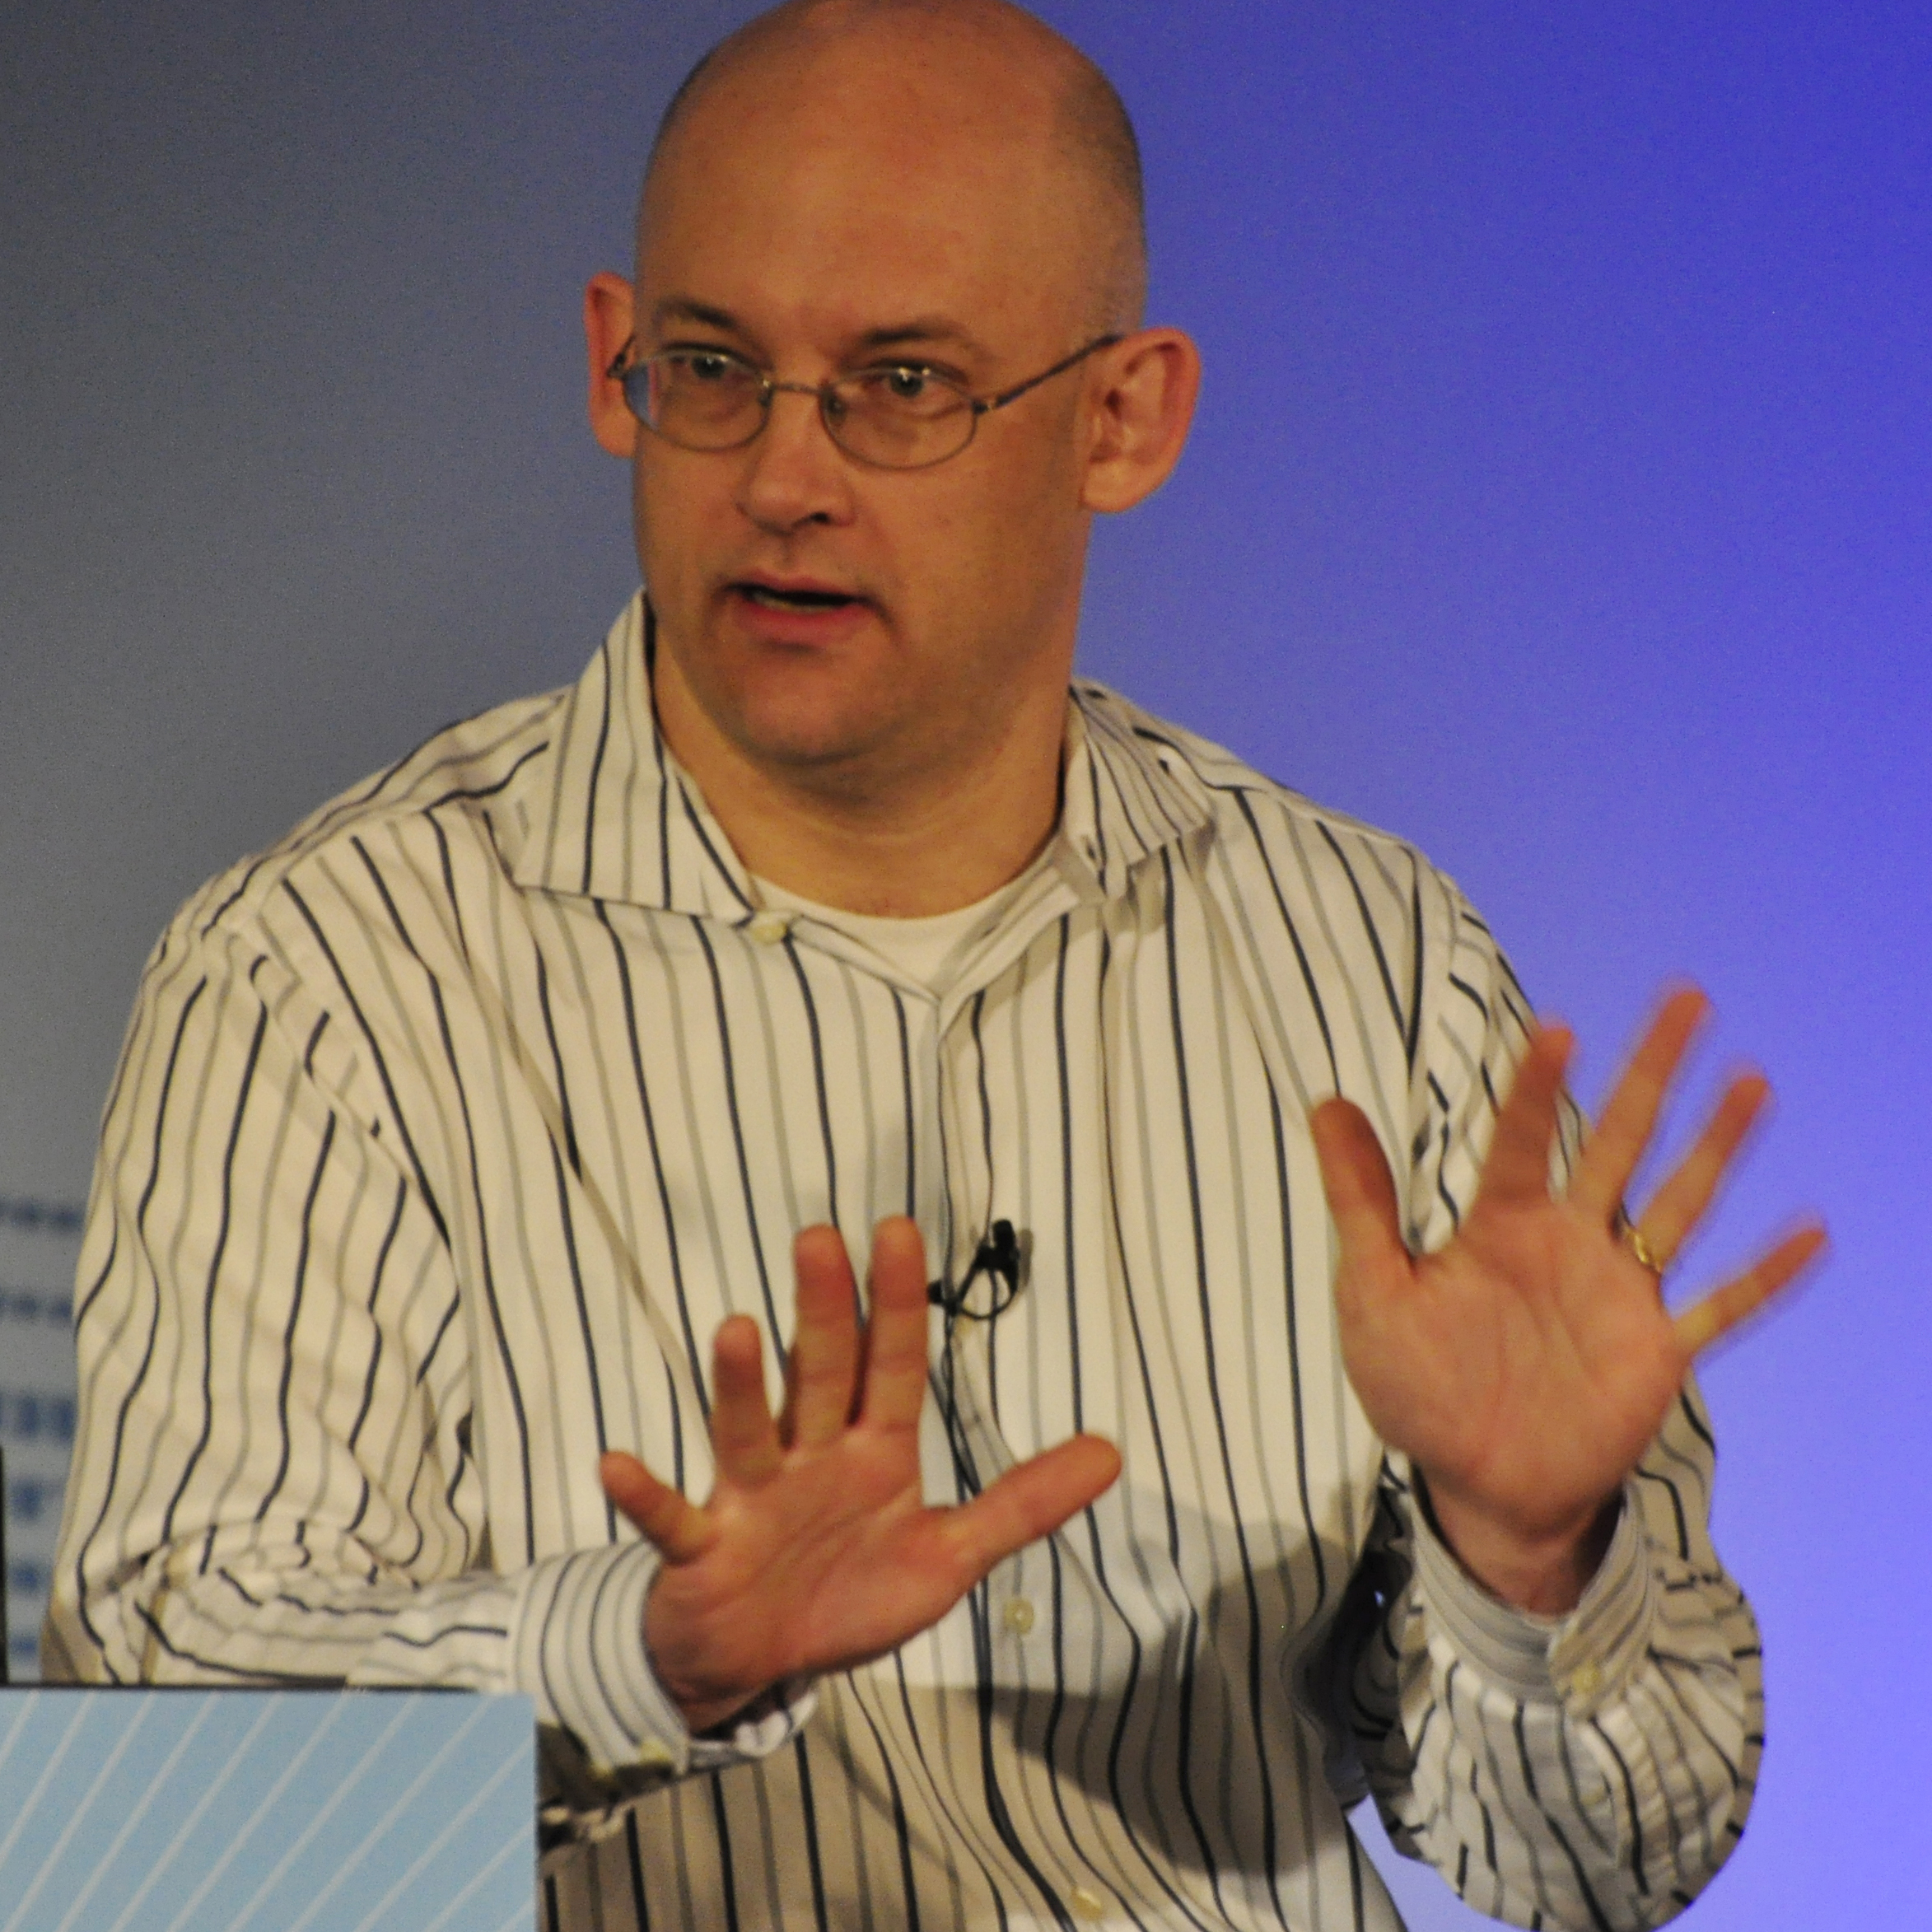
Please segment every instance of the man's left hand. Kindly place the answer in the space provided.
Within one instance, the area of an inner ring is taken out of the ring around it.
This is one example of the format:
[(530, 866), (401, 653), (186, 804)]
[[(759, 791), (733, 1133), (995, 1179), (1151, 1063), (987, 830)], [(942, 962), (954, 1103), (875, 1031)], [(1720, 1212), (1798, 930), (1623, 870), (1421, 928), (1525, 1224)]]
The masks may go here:
[(1395, 1187), (1369, 1121), (1351, 1103), (1333, 1099), (1315, 1108), (1310, 1125), (1342, 1248), (1336, 1291), (1346, 1369), (1371, 1423), (1421, 1479), (1436, 1524), (1468, 1571), (1496, 1595), (1524, 1610), (1560, 1615), (1575, 1606), (1608, 1545), (1623, 1482), (1655, 1436), (1696, 1354), (1747, 1317), (1797, 1274), (1825, 1245), (1821, 1225), (1804, 1225), (1738, 1275), (1673, 1320), (1660, 1295), (1660, 1272), (1704, 1214), (1769, 1092), (1760, 1075), (1734, 1078), (1691, 1151), (1649, 1202), (1630, 1240), (1621, 1220), (1624, 1192), (1654, 1131), (1664, 1096), (1707, 1002), (1687, 988), (1666, 999), (1617, 1084), (1562, 1196), (1551, 1190), (1551, 1160), (1559, 1093), (1574, 1041), (1557, 1026), (1535, 1031), (1500, 1112), (1475, 1202), (1454, 1239), (1434, 1254), (1412, 1256), (1401, 1240)]

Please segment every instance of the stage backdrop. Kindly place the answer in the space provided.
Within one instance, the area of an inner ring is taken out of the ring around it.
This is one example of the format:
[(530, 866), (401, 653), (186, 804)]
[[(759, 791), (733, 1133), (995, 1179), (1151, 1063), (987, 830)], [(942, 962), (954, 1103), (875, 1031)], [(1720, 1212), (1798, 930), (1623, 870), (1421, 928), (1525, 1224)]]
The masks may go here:
[[(1208, 368), (1196, 442), (1162, 497), (1098, 535), (1084, 665), (1318, 797), (1419, 839), (1486, 910), (1537, 998), (1580, 1027), (1591, 1097), (1662, 980), (1693, 973), (1719, 1003), (1704, 1074), (1757, 1057), (1777, 1082), (1779, 1114), (1683, 1280), (1707, 1280), (1805, 1203), (1830, 1216), (1836, 1254), (1818, 1283), (1707, 1370), (1724, 1451), (1718, 1530), (1764, 1622), (1771, 1721), (1763, 1786), (1746, 1842), (1692, 1922), (1724, 1929), (1932, 1923), (1922, 1794), (1932, 1785), (1926, 1543), (1929, 1024), (1928, 538), (1932, 535), (1932, 14), (1898, 0), (1720, 0), (1690, 8), (1048, 1), (1043, 10), (1109, 67), (1141, 124), (1150, 184), (1155, 313), (1198, 334)], [(656, 110), (688, 62), (749, 7), (623, 0), (259, 0), (184, 7), (12, 7), (0, 31), (0, 1390), (18, 1608), (35, 1618), (72, 1411), (62, 1331), (96, 1118), (142, 957), (175, 903), (207, 875), (452, 716), (575, 674), (632, 585), (623, 477), (584, 431), (576, 305), (586, 275), (625, 262), (634, 175)], [(1419, 1872), (1403, 1888), (1418, 1928), (1463, 1922), (1447, 1892)]]

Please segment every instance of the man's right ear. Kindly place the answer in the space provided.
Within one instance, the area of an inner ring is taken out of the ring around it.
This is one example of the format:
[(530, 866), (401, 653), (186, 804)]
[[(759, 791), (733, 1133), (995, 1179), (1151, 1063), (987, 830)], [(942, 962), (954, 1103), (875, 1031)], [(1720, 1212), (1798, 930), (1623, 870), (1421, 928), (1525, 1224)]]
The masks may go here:
[(584, 296), (584, 319), (588, 361), (589, 418), (598, 443), (607, 453), (628, 460), (634, 455), (640, 427), (625, 400), (622, 388), (607, 372), (632, 336), (633, 301), (631, 284), (614, 273), (600, 273), (589, 282)]

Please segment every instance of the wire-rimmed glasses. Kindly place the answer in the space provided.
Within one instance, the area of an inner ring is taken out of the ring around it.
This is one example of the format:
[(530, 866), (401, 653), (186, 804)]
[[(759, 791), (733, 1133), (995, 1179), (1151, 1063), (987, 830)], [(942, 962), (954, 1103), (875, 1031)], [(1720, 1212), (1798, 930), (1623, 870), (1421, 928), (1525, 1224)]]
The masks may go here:
[(1038, 374), (992, 396), (976, 397), (954, 380), (917, 362), (874, 366), (815, 385), (777, 381), (742, 356), (716, 347), (679, 346), (632, 360), (637, 338), (628, 339), (606, 372), (621, 385), (629, 409), (646, 428), (680, 449), (717, 453), (744, 446), (756, 438), (768, 420), (772, 397), (782, 391), (814, 396), (827, 433), (841, 450), (863, 464), (906, 470), (928, 467), (958, 455), (971, 443), (981, 418), (1122, 338), (1111, 333), (1096, 338)]

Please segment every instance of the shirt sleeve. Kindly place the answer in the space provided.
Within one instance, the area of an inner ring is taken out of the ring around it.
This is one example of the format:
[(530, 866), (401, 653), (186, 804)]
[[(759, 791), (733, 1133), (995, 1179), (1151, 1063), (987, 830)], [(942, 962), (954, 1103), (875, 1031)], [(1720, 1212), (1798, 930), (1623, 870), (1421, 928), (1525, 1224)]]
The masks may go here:
[(473, 1436), (465, 1300), (434, 1209), (368, 1096), (352, 1031), (308, 992), (265, 932), (198, 918), (191, 904), (150, 959), (109, 1103), (76, 1292), (80, 1418), (43, 1647), (49, 1677), (82, 1682), (435, 1687), (528, 1692), (537, 1706), (544, 1820), (554, 1832), (594, 1832), (626, 1799), (672, 1777), (779, 1748), (810, 1711), (809, 1692), (754, 1707), (726, 1736), (693, 1738), (651, 1672), (642, 1635), (656, 1552), (636, 1537), (497, 1572)]
[[(1399, 1458), (1385, 1465), (1375, 1519), (1342, 1625), (1355, 1632), (1349, 1721), (1360, 1762), (1397, 1846), (1435, 1865), (1472, 1906), (1522, 1927), (1617, 1929), (1656, 1926), (1677, 1915), (1711, 1878), (1740, 1835), (1754, 1787), (1763, 1734), (1760, 1637), (1747, 1603), (1718, 1560), (1707, 1529), (1715, 1444), (1695, 1386), (1687, 1384), (1627, 1485), (1612, 1547), (1580, 1604), (1564, 1618), (1532, 1617), (1500, 1603), (1467, 1576), (1419, 1510)], [(1439, 945), (1446, 956), (1416, 1102), (1422, 1119), (1408, 1197), (1411, 1246), (1425, 1250), (1448, 1239), (1473, 1192), (1497, 1103), (1528, 1035), (1528, 1006), (1486, 931), (1451, 890)], [(1580, 1122), (1568, 1111), (1555, 1175), (1560, 1186), (1579, 1146)]]
[(1628, 1486), (1617, 1529), (1599, 1571), (1575, 1611), (1561, 1619), (1531, 1617), (1502, 1605), (1467, 1577), (1429, 1526), (1398, 1468), (1387, 1470), (1365, 1567), (1379, 1627), (1356, 1655), (1351, 1716), (1356, 1749), (1393, 1841), (1407, 1855), (1432, 1862), (1472, 1906), (1522, 1927), (1622, 1930), (1661, 1925), (1687, 1906), (1720, 1867), (1743, 1827), (1762, 1743), (1762, 1704), (1757, 1631), (1747, 1603), (1710, 1551), (1698, 1505), (1709, 1467), (1707, 1423), (1689, 1388)]

